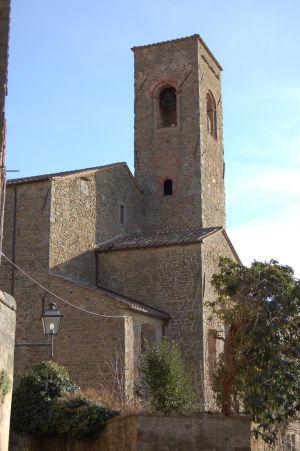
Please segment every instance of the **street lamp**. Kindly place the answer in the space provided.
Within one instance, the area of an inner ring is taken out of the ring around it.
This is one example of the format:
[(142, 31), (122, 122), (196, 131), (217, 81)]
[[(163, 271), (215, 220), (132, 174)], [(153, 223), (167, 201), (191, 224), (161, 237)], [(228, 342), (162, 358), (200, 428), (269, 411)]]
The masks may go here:
[(56, 306), (57, 305), (53, 302), (49, 302), (49, 307), (44, 309), (42, 315), (42, 321), (44, 332), (44, 334), (48, 337), (51, 342), (51, 357), (53, 357), (53, 342), (56, 336), (58, 335), (60, 326), (61, 319), (63, 316), (62, 314)]

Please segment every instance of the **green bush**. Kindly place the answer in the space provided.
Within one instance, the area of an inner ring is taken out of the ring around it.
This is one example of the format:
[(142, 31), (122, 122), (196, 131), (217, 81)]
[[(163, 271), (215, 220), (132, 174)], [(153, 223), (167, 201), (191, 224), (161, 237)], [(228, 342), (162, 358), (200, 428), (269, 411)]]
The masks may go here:
[(55, 426), (56, 433), (60, 434), (64, 434), (76, 439), (81, 439), (90, 438), (96, 434), (102, 425), (115, 416), (120, 414), (117, 412), (109, 409), (83, 396), (76, 396), (74, 397), (57, 399), (52, 406), (50, 412), (50, 423)]
[(192, 386), (183, 361), (180, 349), (177, 343), (164, 337), (159, 346), (146, 342), (145, 345), (145, 351), (142, 357), (141, 374), (142, 372), (142, 385), (148, 398), (153, 411), (172, 412), (181, 412), (197, 408), (197, 397), (196, 392)]
[(49, 411), (54, 399), (69, 393), (79, 393), (79, 387), (75, 385), (64, 368), (53, 362), (44, 362), (35, 365), (29, 373), (20, 376), (17, 382), (17, 387), (13, 393), (11, 421), (12, 429), (16, 432), (29, 434), (34, 433), (38, 434), (49, 433), (50, 424), (47, 420), (49, 416)]
[(9, 393), (11, 387), (11, 383), (7, 370), (3, 369), (0, 372), (0, 400), (4, 401), (4, 397)]
[(97, 429), (109, 419), (119, 414), (111, 410), (84, 397), (79, 388), (71, 379), (64, 368), (52, 362), (43, 362), (34, 366), (30, 372), (24, 375), (20, 376), (17, 386), (13, 394), (11, 421), (12, 430), (17, 433), (34, 434), (64, 434), (74, 438), (87, 438), (96, 433)]

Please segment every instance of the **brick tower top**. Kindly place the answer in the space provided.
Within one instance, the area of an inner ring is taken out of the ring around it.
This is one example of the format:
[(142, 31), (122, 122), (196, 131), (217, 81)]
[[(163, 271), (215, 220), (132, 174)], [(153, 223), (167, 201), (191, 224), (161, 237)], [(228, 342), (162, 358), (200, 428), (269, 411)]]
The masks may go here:
[(220, 75), (222, 68), (198, 34), (193, 36), (133, 48), (135, 60), (135, 175), (144, 192), (145, 198), (145, 229), (149, 231), (195, 227), (225, 226), (225, 207), (221, 91)]

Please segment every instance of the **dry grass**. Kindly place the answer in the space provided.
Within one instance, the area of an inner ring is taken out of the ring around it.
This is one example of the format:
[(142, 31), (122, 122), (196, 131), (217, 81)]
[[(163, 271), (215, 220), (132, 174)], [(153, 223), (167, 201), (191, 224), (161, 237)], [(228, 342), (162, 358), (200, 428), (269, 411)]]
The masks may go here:
[[(145, 413), (149, 411), (146, 401), (142, 400), (136, 393), (135, 387), (126, 385), (126, 373), (124, 352), (121, 346), (116, 345), (115, 351), (107, 354), (106, 359), (99, 363), (97, 368), (98, 376), (98, 381), (99, 388), (97, 389), (92, 388), (84, 390), (84, 394), (90, 398), (119, 412), (124, 415), (129, 414)], [(127, 366), (129, 366), (129, 371), (133, 369), (137, 375), (138, 362), (128, 362), (127, 358)]]

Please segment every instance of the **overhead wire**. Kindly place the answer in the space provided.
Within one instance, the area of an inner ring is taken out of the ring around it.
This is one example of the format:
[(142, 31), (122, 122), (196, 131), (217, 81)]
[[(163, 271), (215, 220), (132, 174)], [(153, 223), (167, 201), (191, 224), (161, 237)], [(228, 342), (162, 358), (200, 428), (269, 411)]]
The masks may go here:
[(127, 316), (123, 315), (109, 315), (101, 314), (87, 310), (74, 304), (59, 296), (44, 286), (32, 277), (27, 273), (20, 267), (17, 265), (11, 260), (2, 252), (1, 251), (1, 255), (13, 266), (29, 279), (43, 290), (62, 302), (74, 308), (84, 312), (98, 317), (111, 318), (124, 318)]

